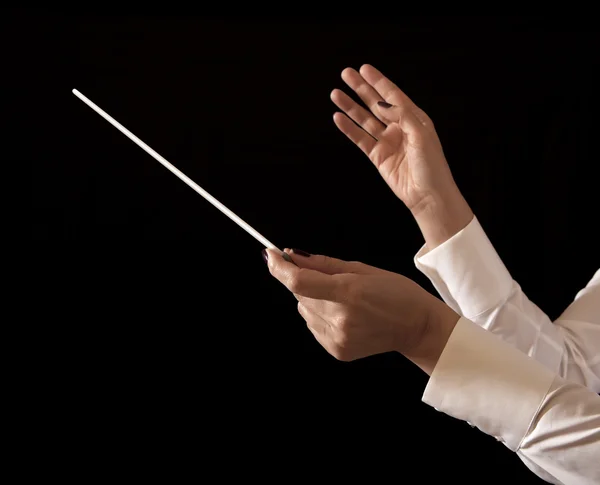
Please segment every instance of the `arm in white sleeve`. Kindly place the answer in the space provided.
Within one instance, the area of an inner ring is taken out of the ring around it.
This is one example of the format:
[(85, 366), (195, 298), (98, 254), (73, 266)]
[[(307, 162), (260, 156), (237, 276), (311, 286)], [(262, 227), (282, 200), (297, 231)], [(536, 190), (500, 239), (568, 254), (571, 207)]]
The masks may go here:
[(415, 257), (415, 264), (429, 279), (442, 298), (453, 310), (485, 329), (490, 331), (564, 378), (582, 384), (596, 392), (600, 392), (600, 270), (598, 270), (587, 286), (576, 295), (575, 299), (560, 317), (553, 322), (541, 309), (528, 299), (517, 282), (513, 279), (484, 232), (475, 216), (467, 226), (441, 245), (428, 252), (424, 246)]
[(600, 396), (581, 385), (561, 378), (541, 364), (465, 318), (461, 316), (429, 380), (423, 395), (423, 401), (440, 411), (458, 419), (465, 420), (485, 433), (495, 437), (518, 455), (528, 468), (549, 483), (568, 485), (596, 485), (600, 483)]

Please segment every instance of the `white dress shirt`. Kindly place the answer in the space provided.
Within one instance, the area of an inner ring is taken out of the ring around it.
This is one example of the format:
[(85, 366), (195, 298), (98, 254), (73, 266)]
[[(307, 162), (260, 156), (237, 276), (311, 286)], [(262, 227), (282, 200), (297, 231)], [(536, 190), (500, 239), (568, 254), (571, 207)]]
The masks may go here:
[(600, 312), (600, 269), (556, 321), (552, 322), (544, 312), (529, 300), (507, 270), (475, 217), (469, 225), (446, 242), (429, 252), (423, 247), (415, 257), (415, 264), (430, 280), (444, 301), (461, 316), (431, 376), (423, 396), (424, 402), (449, 415), (466, 421), (488, 434), (494, 436), (517, 454), (529, 468), (546, 481), (557, 484), (572, 485), (600, 484), (600, 395)]

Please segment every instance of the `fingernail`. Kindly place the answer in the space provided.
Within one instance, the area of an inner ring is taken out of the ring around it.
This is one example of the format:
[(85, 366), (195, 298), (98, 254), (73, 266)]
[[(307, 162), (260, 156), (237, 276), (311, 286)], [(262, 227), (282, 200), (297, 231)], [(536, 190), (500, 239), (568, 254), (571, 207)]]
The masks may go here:
[(301, 256), (306, 257), (310, 257), (310, 253), (307, 252), (300, 249), (294, 248), (292, 248), (292, 252)]
[(382, 101), (377, 102), (377, 104), (383, 108), (388, 108), (392, 107), (392, 104)]
[(262, 252), (262, 256), (264, 261), (268, 264), (268, 254), (265, 248), (264, 250), (263, 248)]
[(290, 254), (284, 253), (286, 252), (282, 252), (282, 255), (283, 259), (284, 259), (289, 262), (293, 262), (293, 261), (289, 255)]

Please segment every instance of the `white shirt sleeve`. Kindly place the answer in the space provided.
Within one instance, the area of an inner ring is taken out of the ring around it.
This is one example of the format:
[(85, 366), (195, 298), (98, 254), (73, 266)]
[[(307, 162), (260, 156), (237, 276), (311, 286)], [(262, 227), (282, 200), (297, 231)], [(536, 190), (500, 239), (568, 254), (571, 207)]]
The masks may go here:
[(424, 245), (415, 256), (416, 267), (427, 276), (444, 301), (458, 313), (483, 328), (493, 333), (564, 378), (583, 385), (596, 392), (600, 392), (600, 270), (597, 271), (587, 286), (576, 295), (574, 300), (559, 318), (552, 322), (544, 312), (528, 299), (517, 282), (513, 279), (484, 232), (475, 216), (466, 227), (441, 245), (428, 252)]
[(423, 395), (423, 402), (453, 417), (463, 420), (496, 438), (517, 454), (528, 467), (541, 478), (551, 483), (566, 485), (600, 485), (600, 396), (581, 385), (562, 378), (543, 365), (462, 316), (457, 324), (429, 380)]

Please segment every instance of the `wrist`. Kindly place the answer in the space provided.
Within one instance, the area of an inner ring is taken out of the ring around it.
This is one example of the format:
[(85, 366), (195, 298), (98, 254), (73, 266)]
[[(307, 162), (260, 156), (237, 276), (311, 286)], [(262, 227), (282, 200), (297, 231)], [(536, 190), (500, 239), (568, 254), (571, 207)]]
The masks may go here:
[(456, 325), (461, 316), (442, 301), (430, 294), (429, 299), (423, 311), (423, 320), (422, 335), (417, 346), (416, 346), (409, 352), (405, 353), (405, 356), (429, 375), (431, 375)]
[(424, 198), (420, 204), (411, 210), (411, 212), (425, 240), (425, 245), (429, 251), (442, 244), (467, 226), (474, 217), (472, 210), (456, 186), (444, 192), (439, 192), (430, 194)]

